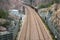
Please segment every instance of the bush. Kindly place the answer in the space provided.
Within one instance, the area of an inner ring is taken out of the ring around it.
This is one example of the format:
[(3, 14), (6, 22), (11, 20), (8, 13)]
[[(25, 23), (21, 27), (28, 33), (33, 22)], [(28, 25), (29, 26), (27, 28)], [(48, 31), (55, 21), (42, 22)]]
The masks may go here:
[(52, 0), (56, 3), (60, 3), (60, 0)]
[(46, 4), (42, 4), (38, 6), (39, 10), (41, 8), (45, 8), (49, 7), (54, 3), (53, 2)]
[(0, 18), (7, 18), (8, 16), (8, 12), (1, 9), (0, 10)]

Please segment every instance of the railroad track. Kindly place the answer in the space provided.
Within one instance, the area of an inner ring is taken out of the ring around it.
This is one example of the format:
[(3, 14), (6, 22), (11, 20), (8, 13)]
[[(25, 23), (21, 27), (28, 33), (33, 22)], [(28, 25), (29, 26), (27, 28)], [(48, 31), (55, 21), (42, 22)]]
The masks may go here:
[(23, 27), (24, 28), (20, 31), (22, 31), (19, 37), (19, 40), (53, 40), (48, 30), (45, 26), (41, 19), (35, 11), (35, 9), (34, 11), (31, 7), (27, 6), (26, 7), (25, 11), (26, 9), (26, 17)]
[[(47, 40), (48, 39), (48, 40), (51, 40), (50, 38), (52, 38), (49, 36), (49, 33), (48, 34), (46, 30), (45, 27), (43, 27), (43, 25), (41, 26), (41, 23), (39, 18), (41, 17), (37, 16), (37, 13), (32, 13), (33, 16), (35, 21), (35, 22), (38, 26), (36, 26), (36, 28), (39, 27), (41, 31), (43, 38), (42, 40)], [(47, 38), (46, 38), (47, 35)], [(38, 30), (38, 29), (37, 29)], [(39, 31), (38, 31), (39, 32)]]

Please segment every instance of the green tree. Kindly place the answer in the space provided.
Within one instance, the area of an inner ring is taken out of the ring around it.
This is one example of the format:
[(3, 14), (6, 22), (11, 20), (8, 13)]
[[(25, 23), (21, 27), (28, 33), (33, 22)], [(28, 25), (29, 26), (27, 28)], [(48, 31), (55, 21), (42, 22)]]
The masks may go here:
[(0, 18), (7, 18), (8, 16), (8, 12), (1, 9), (0, 10)]

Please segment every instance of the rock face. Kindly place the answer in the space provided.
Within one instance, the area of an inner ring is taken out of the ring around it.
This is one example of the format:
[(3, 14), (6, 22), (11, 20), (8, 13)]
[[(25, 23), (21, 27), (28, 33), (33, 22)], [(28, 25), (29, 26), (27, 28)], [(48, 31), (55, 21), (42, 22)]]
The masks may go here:
[(60, 4), (55, 4), (57, 3), (54, 4), (50, 7), (49, 8), (50, 10), (55, 12), (56, 11), (60, 9)]
[[(60, 4), (54, 4), (51, 7), (47, 8), (47, 10), (45, 9), (42, 10), (40, 9), (41, 11), (38, 12), (40, 13), (41, 16), (41, 13), (42, 13), (42, 16), (41, 17), (45, 17), (45, 14), (43, 14), (42, 12), (44, 11), (48, 11), (47, 13), (49, 14), (49, 15), (46, 14), (47, 15), (47, 20), (48, 20), (48, 22), (51, 22), (50, 24), (55, 25), (53, 27), (56, 28), (58, 32), (60, 33)], [(50, 14), (49, 10), (51, 11), (51, 14)], [(56, 10), (57, 9), (57, 10)], [(49, 16), (50, 15), (50, 16)]]
[(20, 18), (21, 17), (11, 14), (9, 14), (9, 18), (16, 19), (14, 20), (19, 20)]
[(7, 22), (7, 20), (5, 19), (0, 18), (0, 24), (3, 24)]
[(8, 10), (9, 8), (9, 0), (0, 0), (0, 9)]
[(18, 11), (21, 7), (21, 0), (9, 0), (10, 4), (11, 4), (10, 9), (18, 9)]
[(0, 33), (2, 31), (6, 31), (6, 28), (2, 26), (0, 26)]
[(55, 27), (58, 31), (60, 34), (60, 10), (56, 10), (58, 11), (56, 12), (55, 13), (51, 18), (51, 22), (55, 25)]
[(5, 10), (14, 9), (20, 9), (21, 3), (21, 1), (19, 0), (0, 0), (0, 10), (1, 8)]

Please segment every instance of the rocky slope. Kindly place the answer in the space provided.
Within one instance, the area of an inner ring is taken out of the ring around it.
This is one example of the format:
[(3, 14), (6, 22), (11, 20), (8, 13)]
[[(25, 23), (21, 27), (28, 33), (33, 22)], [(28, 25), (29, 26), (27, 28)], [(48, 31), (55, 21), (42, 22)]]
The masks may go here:
[(60, 34), (60, 8), (59, 11), (58, 9), (56, 13), (55, 11), (55, 14), (51, 17), (51, 21), (55, 26), (55, 27), (58, 31)]

